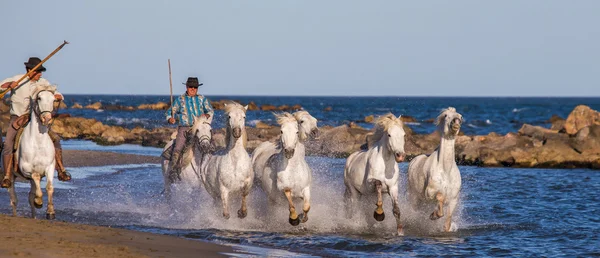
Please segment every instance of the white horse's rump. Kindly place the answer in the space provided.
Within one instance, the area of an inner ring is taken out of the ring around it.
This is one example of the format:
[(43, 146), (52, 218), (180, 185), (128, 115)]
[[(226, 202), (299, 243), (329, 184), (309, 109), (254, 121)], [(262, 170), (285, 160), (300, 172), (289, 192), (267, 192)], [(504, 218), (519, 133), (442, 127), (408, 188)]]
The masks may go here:
[[(310, 209), (310, 186), (312, 182), (312, 171), (305, 160), (305, 147), (303, 143), (308, 137), (309, 134), (316, 135), (318, 132), (316, 119), (306, 112), (302, 111), (292, 115), (286, 112), (280, 115), (276, 115), (277, 121), (281, 128), (281, 138), (277, 145), (267, 142), (260, 145), (253, 154), (253, 165), (259, 184), (267, 195), (270, 207), (276, 204), (285, 196), (289, 206), (289, 223), (295, 226), (308, 220), (308, 213)], [(304, 200), (303, 209), (303, 214), (297, 215), (293, 201), (296, 197)]]
[[(455, 108), (450, 107), (441, 112), (436, 121), (437, 129), (441, 136), (441, 143), (437, 150), (433, 152), (430, 156), (422, 155), (417, 156), (410, 162), (408, 170), (408, 193), (414, 208), (432, 209), (426, 203), (437, 203), (436, 207), (430, 216), (430, 219), (435, 220), (446, 215), (446, 219), (443, 230), (447, 232), (451, 230), (452, 218), (453, 213), (457, 204), (461, 186), (461, 175), (455, 161), (455, 138), (458, 134), (463, 120), (462, 115), (456, 112)], [(444, 206), (448, 207), (444, 213)]]
[(201, 170), (205, 178), (204, 183), (206, 191), (215, 199), (221, 198), (223, 209), (223, 215), (227, 220), (230, 216), (229, 209), (229, 194), (241, 194), (242, 200), (241, 208), (238, 211), (238, 218), (245, 218), (247, 214), (247, 207), (246, 200), (252, 186), (254, 175), (252, 172), (250, 157), (245, 148), (247, 139), (245, 127), (246, 111), (247, 107), (242, 106), (234, 102), (225, 103), (226, 129), (226, 149), (213, 155), (207, 155), (202, 163)]
[(393, 213), (396, 219), (397, 227), (397, 233), (403, 236), (403, 227), (400, 221), (400, 210), (398, 200), (399, 168), (397, 163), (403, 161), (405, 156), (404, 147), (405, 142), (404, 139), (405, 134), (402, 122), (398, 116), (397, 119), (392, 113), (379, 117), (376, 122), (372, 145), (365, 151), (359, 151), (350, 155), (347, 160), (344, 173), (344, 182), (346, 186), (345, 194), (346, 212), (347, 216), (351, 218), (356, 209), (356, 202), (359, 197), (363, 195), (377, 195), (377, 207), (374, 213), (374, 218), (378, 221), (384, 221), (384, 217), (382, 193), (387, 192), (391, 197), (393, 204)]
[[(162, 169), (164, 181), (164, 191), (167, 198), (171, 197), (171, 190), (172, 185), (178, 185), (190, 189), (203, 185), (203, 179), (200, 169), (202, 160), (211, 150), (212, 128), (211, 126), (212, 118), (207, 118), (203, 116), (195, 117), (193, 125), (188, 132), (194, 136), (189, 139), (192, 142), (186, 142), (186, 146), (183, 151), (183, 156), (181, 157), (183, 166), (181, 169), (181, 181), (177, 182), (171, 182), (168, 169), (170, 160), (163, 158), (162, 163)], [(167, 144), (163, 150), (163, 152), (171, 148), (172, 144), (174, 144), (174, 139)]]
[[(30, 108), (31, 114), (30, 121), (24, 129), (19, 145), (15, 154), (15, 160), (18, 160), (18, 170), (13, 173), (12, 183), (14, 182), (17, 175), (29, 181), (31, 185), (29, 196), (29, 201), (31, 208), (31, 215), (34, 219), (36, 214), (35, 209), (43, 207), (43, 195), (40, 185), (41, 178), (46, 177), (47, 182), (46, 189), (48, 196), (48, 204), (45, 216), (49, 219), (55, 219), (55, 212), (53, 202), (53, 182), (55, 167), (55, 151), (53, 143), (48, 133), (49, 129), (48, 125), (52, 123), (52, 117), (53, 105), (55, 98), (54, 94), (56, 90), (56, 86), (44, 86), (37, 88), (33, 95)], [(8, 189), (10, 196), (11, 204), (13, 212), (13, 216), (16, 216), (16, 208), (18, 202), (13, 183)], [(13, 146), (3, 146), (6, 148), (13, 148)]]

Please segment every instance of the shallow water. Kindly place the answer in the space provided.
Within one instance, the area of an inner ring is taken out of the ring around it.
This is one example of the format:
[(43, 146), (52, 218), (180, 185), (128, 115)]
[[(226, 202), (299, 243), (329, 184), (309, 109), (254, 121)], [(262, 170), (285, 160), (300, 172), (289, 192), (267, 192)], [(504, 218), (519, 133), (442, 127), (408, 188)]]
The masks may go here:
[[(70, 168), (74, 180), (67, 183), (56, 181), (55, 202), (58, 220), (80, 223), (112, 226), (228, 244), (235, 244), (246, 253), (273, 256), (429, 256), (452, 255), (487, 256), (600, 256), (600, 220), (598, 216), (600, 209), (600, 198), (596, 193), (600, 187), (600, 175), (597, 171), (582, 169), (567, 170), (460, 167), (463, 181), (461, 200), (455, 219), (458, 231), (450, 233), (441, 233), (442, 221), (430, 222), (428, 215), (413, 211), (405, 200), (400, 202), (406, 237), (393, 236), (395, 225), (388, 196), (384, 198), (386, 220), (369, 227), (361, 211), (351, 220), (345, 219), (342, 205), (344, 160), (309, 156), (308, 161), (313, 170), (312, 205), (308, 222), (298, 227), (293, 227), (287, 223), (287, 209), (284, 205), (271, 212), (267, 211), (264, 194), (257, 189), (251, 193), (248, 218), (241, 220), (234, 216), (228, 220), (221, 218), (221, 208), (214, 208), (212, 200), (202, 188), (180, 190), (175, 200), (168, 202), (161, 194), (163, 184), (160, 167), (155, 164)], [(153, 155), (158, 149), (125, 145), (112, 147), (111, 151)], [(27, 200), (28, 184), (19, 183), (17, 189), (20, 200), (19, 216), (29, 216)], [(64, 144), (66, 149), (106, 149), (88, 142), (68, 141)], [(10, 214), (8, 195), (3, 190), (0, 196), (0, 212)], [(405, 179), (407, 163), (401, 163), (400, 168)], [(375, 206), (367, 203), (366, 209), (370, 215)], [(237, 202), (231, 209), (233, 216), (238, 208)], [(44, 208), (37, 215), (43, 216)], [(403, 180), (401, 189), (405, 189)]]

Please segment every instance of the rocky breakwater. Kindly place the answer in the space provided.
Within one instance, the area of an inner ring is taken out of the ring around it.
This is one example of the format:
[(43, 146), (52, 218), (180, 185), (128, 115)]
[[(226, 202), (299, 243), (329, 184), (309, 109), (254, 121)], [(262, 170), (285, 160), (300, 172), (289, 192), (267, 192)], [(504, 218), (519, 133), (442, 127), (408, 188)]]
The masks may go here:
[[(566, 119), (554, 116), (548, 120), (550, 129), (538, 126), (524, 124), (520, 130), (503, 135), (492, 133), (485, 135), (457, 135), (455, 146), (457, 163), (464, 165), (469, 165), (499, 167), (504, 166), (508, 167), (585, 168), (600, 169), (600, 113), (582, 105), (575, 108)], [(175, 128), (166, 126), (149, 130), (144, 128), (127, 129), (122, 127), (105, 125), (96, 120), (62, 115), (56, 118), (52, 128), (65, 139), (84, 139), (107, 145), (114, 145), (126, 143), (139, 144), (146, 146), (163, 147), (169, 140)], [(345, 158), (353, 152), (362, 149), (370, 138), (371, 131), (352, 123), (335, 127), (325, 126), (320, 128), (320, 138), (307, 142), (307, 154), (341, 158)], [(405, 125), (407, 160), (421, 154), (430, 154), (439, 144), (440, 137), (436, 133), (428, 134), (413, 134), (409, 127)], [(247, 147), (250, 152), (264, 141), (277, 141), (280, 131), (278, 127), (258, 122), (256, 127), (247, 127), (248, 141)], [(214, 129), (213, 140), (218, 147), (224, 147), (224, 129)], [(5, 125), (9, 118), (7, 106), (0, 104), (0, 121)], [(165, 109), (156, 105), (156, 109)]]

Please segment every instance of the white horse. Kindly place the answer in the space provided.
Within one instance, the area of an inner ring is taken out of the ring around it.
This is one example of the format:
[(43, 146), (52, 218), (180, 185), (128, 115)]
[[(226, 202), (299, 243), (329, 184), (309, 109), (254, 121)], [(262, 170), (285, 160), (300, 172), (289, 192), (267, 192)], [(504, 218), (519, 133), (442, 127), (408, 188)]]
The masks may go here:
[[(200, 169), (203, 158), (211, 151), (212, 128), (211, 126), (212, 118), (207, 118), (203, 116), (198, 117), (194, 117), (194, 123), (188, 132), (189, 136), (187, 137), (181, 160), (182, 166), (180, 176), (181, 182), (175, 183), (170, 180), (168, 172), (170, 160), (163, 157), (162, 164), (162, 168), (164, 180), (164, 191), (167, 198), (171, 198), (171, 188), (172, 184), (179, 184), (194, 188), (198, 186), (202, 185), (203, 181)], [(170, 151), (171, 146), (175, 143), (172, 139), (165, 147), (162, 151)], [(175, 132), (171, 138), (175, 137), (177, 132)]]
[[(295, 151), (295, 155), (300, 155), (304, 160), (305, 152), (305, 142), (310, 138), (314, 138), (318, 137), (319, 131), (317, 123), (319, 121), (305, 110), (294, 112), (293, 115), (298, 122), (299, 132), (299, 141), (297, 150)], [(252, 152), (252, 163), (255, 174), (255, 180), (262, 189), (262, 173), (258, 173), (263, 170), (269, 158), (281, 151), (279, 147), (279, 143), (275, 143), (267, 141), (262, 143)]]
[[(31, 114), (29, 123), (25, 126), (15, 154), (15, 159), (19, 164), (13, 164), (14, 170), (12, 181), (14, 182), (17, 176), (29, 181), (31, 186), (29, 194), (29, 201), (31, 209), (31, 217), (35, 219), (36, 213), (35, 209), (43, 207), (43, 194), (39, 183), (44, 176), (47, 180), (46, 189), (48, 196), (48, 203), (46, 213), (47, 219), (55, 219), (55, 212), (53, 202), (53, 183), (55, 167), (55, 151), (53, 143), (49, 135), (49, 126), (53, 120), (52, 113), (54, 106), (56, 86), (44, 86), (37, 87), (33, 95), (30, 108)], [(14, 183), (8, 190), (13, 213), (16, 217), (17, 198)], [(3, 146), (6, 148), (13, 148), (13, 146)]]
[[(456, 112), (455, 108), (449, 107), (441, 112), (436, 121), (437, 129), (441, 136), (441, 143), (437, 150), (433, 152), (430, 156), (422, 155), (417, 156), (410, 162), (408, 170), (408, 192), (412, 203), (415, 208), (426, 206), (427, 203), (437, 202), (437, 206), (430, 216), (430, 220), (436, 220), (447, 214), (444, 226), (444, 231), (448, 232), (451, 230), (452, 218), (453, 213), (457, 204), (461, 186), (461, 175), (455, 161), (455, 138), (458, 134), (463, 120), (462, 115)], [(444, 205), (447, 205), (447, 209), (444, 213)]]
[(212, 155), (207, 155), (202, 163), (202, 167), (201, 171), (204, 176), (204, 184), (207, 191), (215, 200), (221, 198), (223, 209), (223, 216), (228, 220), (230, 216), (229, 209), (229, 198), (230, 194), (241, 194), (242, 200), (241, 207), (238, 211), (238, 218), (245, 218), (247, 214), (247, 205), (246, 200), (253, 183), (254, 174), (252, 173), (251, 162), (249, 155), (245, 148), (247, 138), (245, 124), (247, 106), (243, 106), (234, 102), (225, 103), (226, 127), (226, 149)]
[(378, 118), (375, 125), (375, 132), (373, 136), (373, 144), (365, 151), (360, 151), (352, 153), (348, 158), (345, 166), (344, 177), (344, 181), (346, 188), (344, 196), (345, 197), (346, 211), (347, 216), (351, 218), (355, 209), (356, 200), (363, 195), (377, 195), (377, 207), (374, 213), (375, 220), (379, 221), (383, 221), (385, 217), (383, 209), (382, 193), (388, 193), (392, 199), (393, 207), (393, 213), (396, 219), (398, 235), (403, 235), (403, 227), (400, 220), (400, 210), (398, 200), (399, 189), (398, 186), (400, 177), (398, 163), (403, 161), (405, 156), (404, 148), (405, 142), (404, 138), (405, 134), (400, 117), (396, 117), (391, 113)]
[[(289, 205), (289, 224), (296, 226), (301, 222), (304, 223), (308, 221), (308, 213), (310, 209), (310, 186), (312, 182), (312, 171), (305, 160), (305, 147), (303, 143), (308, 137), (309, 134), (316, 135), (318, 132), (316, 119), (305, 111), (300, 111), (292, 115), (287, 112), (276, 116), (278, 124), (281, 126), (281, 137), (277, 147), (269, 142), (263, 143), (257, 148), (253, 154), (253, 167), (261, 187), (268, 196), (270, 206), (273, 206), (285, 196)], [(303, 214), (298, 215), (293, 202), (295, 197), (303, 199)]]

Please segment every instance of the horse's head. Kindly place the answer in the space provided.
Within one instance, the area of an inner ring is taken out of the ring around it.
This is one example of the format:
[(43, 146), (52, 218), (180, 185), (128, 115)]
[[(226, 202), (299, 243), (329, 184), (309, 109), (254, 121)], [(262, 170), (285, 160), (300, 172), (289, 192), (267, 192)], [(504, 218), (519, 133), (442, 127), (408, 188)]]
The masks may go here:
[(289, 113), (285, 112), (281, 114), (276, 114), (277, 123), (281, 126), (281, 135), (280, 144), (283, 149), (285, 158), (290, 159), (293, 157), (295, 148), (299, 141), (299, 127), (298, 122), (294, 116)]
[(211, 149), (212, 130), (211, 123), (211, 119), (203, 116), (194, 117), (194, 123), (190, 130), (191, 133), (197, 141), (196, 143), (200, 146), (203, 151), (207, 151)]
[(49, 86), (46, 86), (37, 87), (33, 95), (33, 104), (32, 108), (36, 116), (38, 116), (42, 124), (46, 126), (50, 124), (53, 120), (52, 116), (52, 112), (54, 109), (55, 94), (56, 90), (56, 86), (47, 85)]
[(405, 143), (405, 132), (403, 128), (403, 123), (399, 117), (396, 117), (390, 113), (385, 115), (378, 118), (376, 122), (375, 129), (375, 133), (373, 137), (374, 141), (382, 141), (382, 143), (386, 144), (389, 151), (394, 155), (396, 162), (403, 162), (405, 155), (404, 147)]
[(463, 122), (463, 118), (461, 114), (458, 113), (454, 107), (449, 107), (443, 110), (437, 118), (436, 120), (436, 124), (441, 134), (444, 138), (452, 138), (458, 135), (461, 126)]
[(298, 111), (293, 114), (296, 119), (299, 126), (299, 136), (301, 141), (305, 141), (309, 136), (312, 138), (318, 138), (319, 130), (317, 124), (317, 119), (311, 115), (306, 111)]
[(229, 130), (231, 130), (233, 137), (237, 139), (242, 136), (242, 132), (245, 127), (245, 123), (247, 106), (243, 106), (235, 102), (231, 101), (225, 104), (225, 114), (227, 115), (227, 119), (226, 124)]

